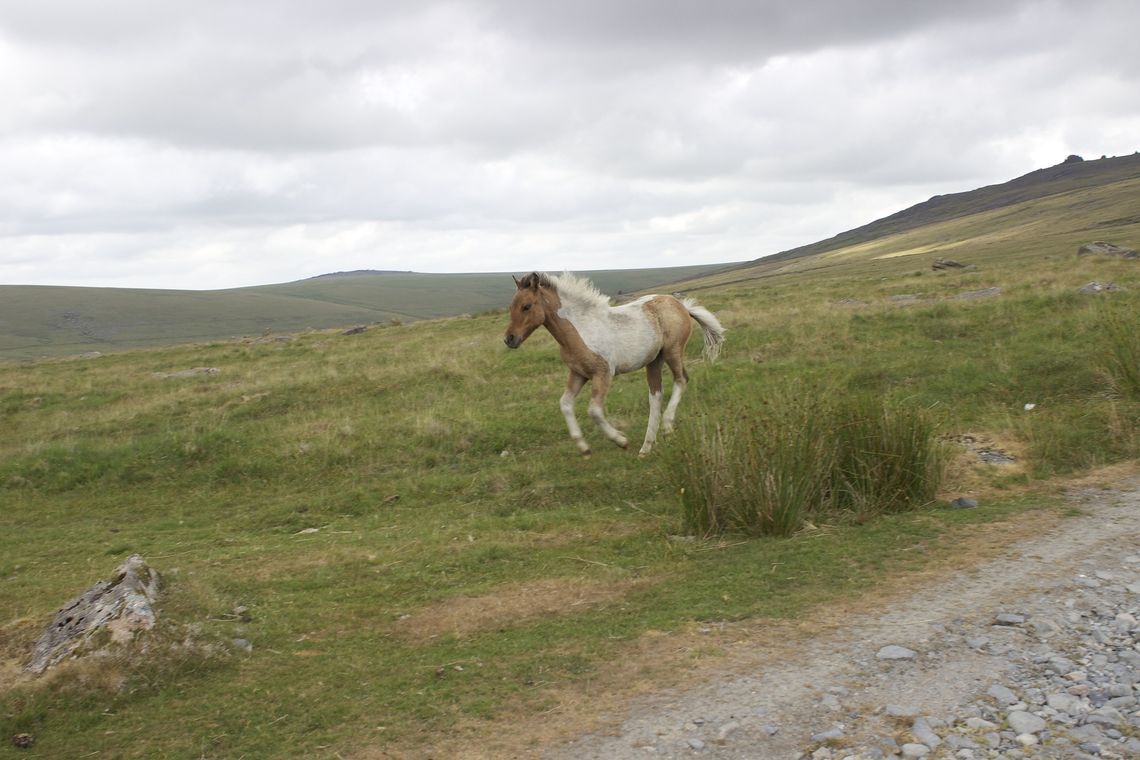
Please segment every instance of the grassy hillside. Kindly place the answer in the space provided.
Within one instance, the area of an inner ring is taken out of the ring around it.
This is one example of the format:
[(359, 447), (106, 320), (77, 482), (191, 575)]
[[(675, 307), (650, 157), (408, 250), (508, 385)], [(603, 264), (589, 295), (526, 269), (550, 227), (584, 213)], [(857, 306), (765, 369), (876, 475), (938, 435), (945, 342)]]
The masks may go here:
[[(947, 213), (929, 214), (922, 210), (937, 199), (820, 244), (821, 252), (774, 256), (691, 280), (683, 284), (689, 289), (812, 273), (824, 276), (829, 272), (854, 284), (861, 276), (885, 272), (928, 271), (934, 259), (942, 257), (983, 268), (1017, 269), (1049, 271), (1055, 261), (1071, 261), (1080, 245), (1096, 240), (1111, 241), (1137, 249), (1140, 241), (1140, 156), (1065, 165), (1035, 172), (1006, 184), (956, 196), (940, 196), (951, 201), (936, 205)], [(1017, 200), (1021, 193), (1033, 196), (1028, 200)], [(1101, 183), (1091, 185), (1092, 177), (1100, 177)], [(927, 217), (933, 221), (916, 224)], [(844, 237), (855, 242), (842, 243)]]
[[(559, 726), (580, 727), (589, 707), (643, 684), (669, 683), (720, 652), (722, 624), (753, 620), (761, 636), (840, 601), (854, 603), (943, 562), (961, 568), (1002, 537), (1060, 518), (1053, 501), (1021, 494), (1041, 481), (1140, 458), (1140, 391), (1126, 376), (1140, 359), (1134, 326), (1140, 313), (1140, 261), (1075, 257), (1076, 242), (1097, 238), (1137, 245), (1132, 224), (1103, 225), (1137, 207), (1135, 181), (1024, 202), (793, 262), (699, 293), (730, 330), (721, 362), (702, 365), (696, 340), (690, 348), (692, 382), (678, 415), (679, 432), (647, 460), (607, 445), (579, 408), (594, 457), (577, 457), (557, 407), (565, 374), (552, 339), (540, 331), (517, 352), (504, 349), (502, 313), (379, 327), (358, 335), (313, 331), (288, 342), (217, 342), (129, 351), (84, 360), (0, 364), (0, 758), (402, 757), (535, 754)], [(770, 400), (788, 395), (882, 398), (929, 414), (951, 457), (939, 501), (917, 511), (872, 518), (838, 515), (786, 539), (684, 536), (674, 454), (694, 426), (768, 416)], [(136, 551), (163, 573), (162, 624), (127, 655), (71, 664), (38, 680), (18, 668), (51, 613)], [(609, 417), (639, 442), (647, 419), (644, 379), (622, 377), (609, 397)], [(933, 247), (977, 269), (931, 273)], [(966, 444), (1006, 451), (1013, 464), (983, 465)], [(980, 498), (978, 509), (945, 510), (945, 499), (967, 494)], [(1087, 296), (1077, 290), (1091, 280), (1117, 283), (1118, 289)], [(6, 737), (27, 732), (36, 738), (33, 750), (17, 750)], [(218, 373), (171, 376), (204, 365)]]
[[(1140, 178), (1140, 152), (1133, 155), (1062, 164), (1034, 171), (1007, 182), (964, 192), (936, 196), (912, 207), (825, 240), (779, 253), (766, 259), (768, 263), (782, 262), (851, 247), (964, 217), (1048, 197)], [(1134, 209), (1121, 218), (1101, 220), (1106, 223), (1139, 224), (1140, 216)]]
[[(312, 329), (435, 318), (502, 308), (514, 290), (508, 274), (462, 274), (372, 273), (317, 277), (292, 283), (216, 291), (192, 291), (0, 285), (0, 360), (31, 358), (260, 335), (267, 333), (292, 333)], [(612, 294), (648, 288), (723, 268), (704, 265), (646, 270), (619, 270), (591, 273), (599, 287)]]

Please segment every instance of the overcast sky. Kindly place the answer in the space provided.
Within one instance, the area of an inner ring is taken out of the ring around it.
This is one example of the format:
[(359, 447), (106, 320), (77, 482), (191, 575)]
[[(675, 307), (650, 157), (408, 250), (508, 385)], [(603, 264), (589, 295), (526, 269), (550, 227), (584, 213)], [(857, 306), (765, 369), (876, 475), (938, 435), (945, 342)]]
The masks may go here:
[(0, 283), (208, 289), (281, 282), (344, 269), (409, 269), (428, 272), (579, 270), (743, 261), (822, 239), (940, 194), (1001, 182), (1077, 153), (1088, 159), (1140, 150), (1140, 4), (1132, 0), (957, 0), (951, 3), (908, 0), (479, 0), (386, 2), (369, 0), (100, 0), (3, 0), (0, 4)]

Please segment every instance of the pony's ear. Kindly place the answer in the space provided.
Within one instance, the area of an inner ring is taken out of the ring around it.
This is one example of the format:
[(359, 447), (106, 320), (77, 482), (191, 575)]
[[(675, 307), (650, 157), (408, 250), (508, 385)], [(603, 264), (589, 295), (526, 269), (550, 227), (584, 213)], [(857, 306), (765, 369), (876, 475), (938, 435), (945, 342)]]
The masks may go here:
[(524, 282), (529, 282), (529, 287), (537, 292), (540, 286), (544, 284), (544, 278), (536, 272), (533, 272), (524, 279)]
[(522, 289), (523, 285), (521, 283), (519, 279), (512, 274), (512, 280), (513, 280), (515, 284), (517, 289)]

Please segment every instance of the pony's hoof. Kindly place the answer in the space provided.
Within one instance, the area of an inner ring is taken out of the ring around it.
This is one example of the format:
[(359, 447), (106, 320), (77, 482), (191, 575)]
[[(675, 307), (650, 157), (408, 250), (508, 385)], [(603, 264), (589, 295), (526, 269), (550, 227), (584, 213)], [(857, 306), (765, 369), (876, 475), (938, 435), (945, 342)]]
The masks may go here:
[(638, 455), (639, 459), (646, 459), (650, 455), (651, 451), (650, 449), (644, 449), (644, 448), (639, 451)]
[(614, 443), (618, 446), (623, 449), (627, 449), (629, 445), (628, 439), (623, 436), (616, 439), (614, 439)]

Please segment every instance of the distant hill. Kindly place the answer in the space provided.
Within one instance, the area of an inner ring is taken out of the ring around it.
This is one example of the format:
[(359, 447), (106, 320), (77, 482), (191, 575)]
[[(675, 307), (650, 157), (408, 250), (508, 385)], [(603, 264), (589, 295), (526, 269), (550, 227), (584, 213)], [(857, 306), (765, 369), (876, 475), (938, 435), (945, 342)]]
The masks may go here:
[[(1140, 177), (1140, 154), (1074, 162), (1067, 160), (1055, 166), (1034, 171), (1010, 181), (964, 192), (935, 196), (926, 201), (870, 223), (821, 241), (781, 252), (763, 259), (767, 262), (784, 261), (831, 251), (925, 226), (1083, 188), (1106, 185), (1122, 180)], [(1140, 221), (1139, 209), (1131, 220)]]
[[(0, 359), (18, 359), (119, 350), (135, 347), (205, 341), (374, 323), (403, 322), (481, 312), (506, 307), (515, 289), (509, 274), (429, 274), (364, 270), (326, 274), (290, 283), (224, 290), (205, 291), (0, 285)], [(604, 291), (613, 295), (655, 287), (719, 270), (722, 264), (655, 269), (584, 272)]]

